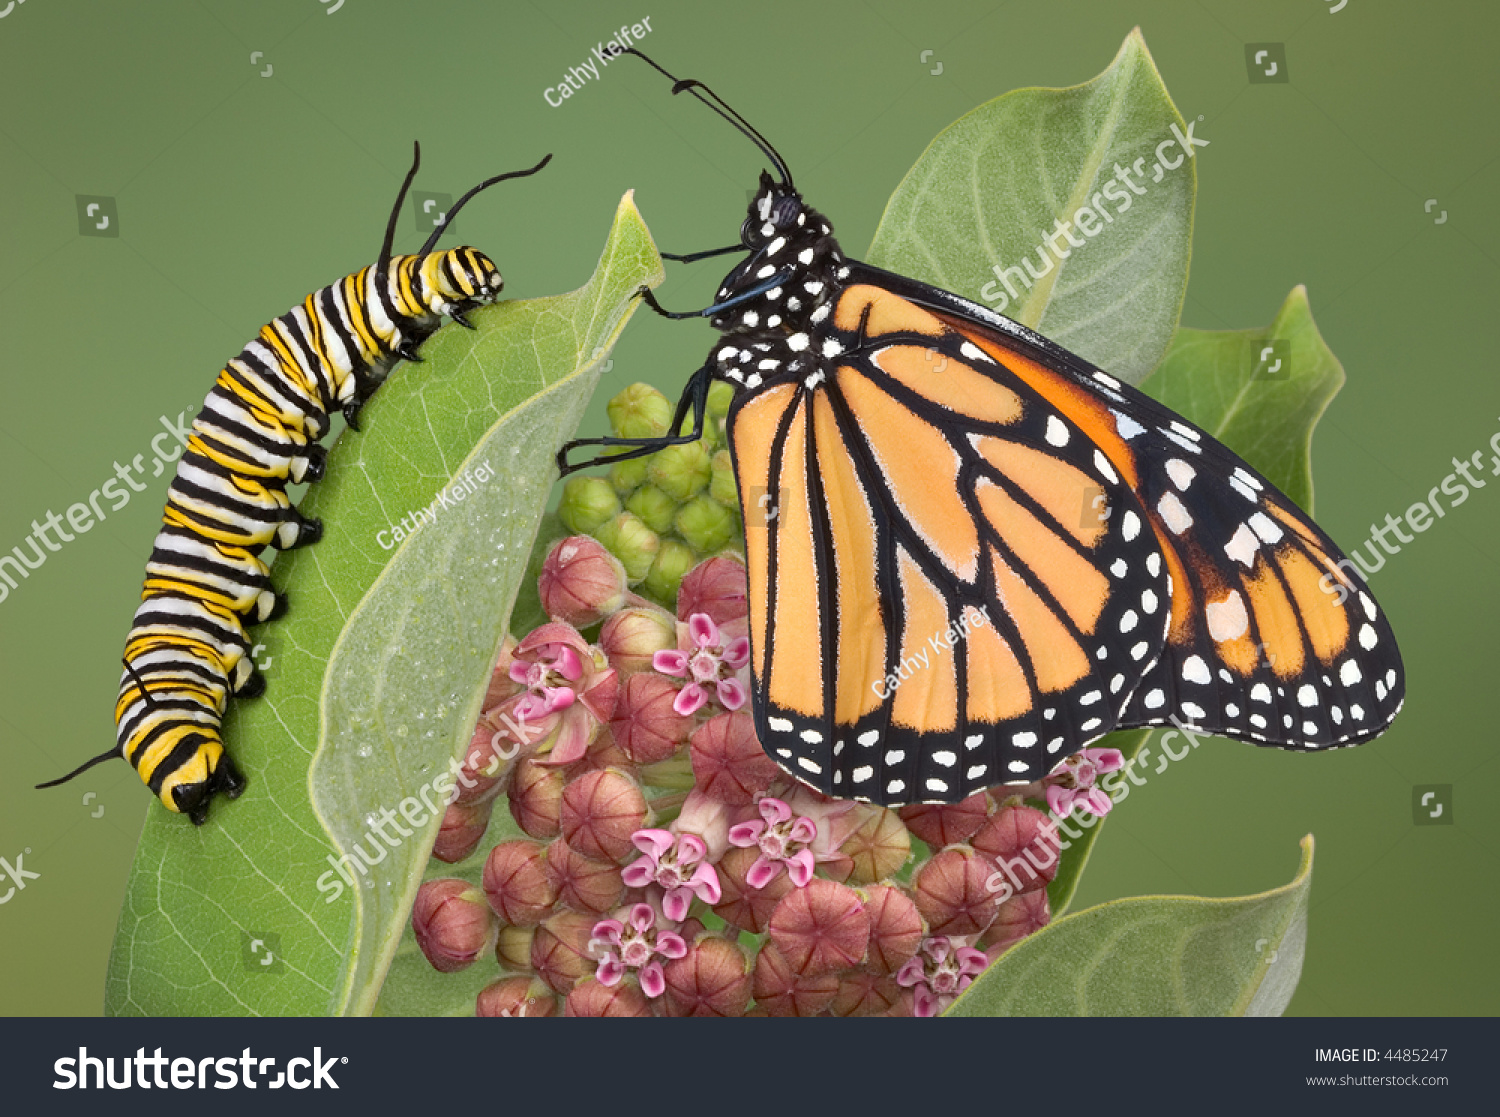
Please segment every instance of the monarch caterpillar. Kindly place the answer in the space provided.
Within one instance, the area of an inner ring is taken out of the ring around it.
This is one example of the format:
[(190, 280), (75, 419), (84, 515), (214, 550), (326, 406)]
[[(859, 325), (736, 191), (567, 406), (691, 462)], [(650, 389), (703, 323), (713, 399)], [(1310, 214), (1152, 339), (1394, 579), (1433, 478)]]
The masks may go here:
[[(723, 379), (735, 388), (726, 426), (745, 517), (754, 720), (765, 751), (789, 774), (827, 794), (882, 803), (955, 802), (995, 784), (1030, 784), (1106, 732), (1186, 720), (1195, 730), (1299, 751), (1360, 744), (1385, 731), (1404, 701), (1402, 661), (1387, 620), (1334, 543), (1277, 488), (1204, 430), (1035, 332), (955, 294), (846, 258), (827, 219), (803, 201), (781, 156), (748, 122), (699, 81), (678, 80), (637, 50), (629, 49), (752, 139), (780, 176), (763, 172), (737, 244), (676, 259), (747, 253), (703, 311), (670, 313), (644, 288), (645, 302), (667, 318), (707, 317), (723, 336), (683, 391), (670, 431), (693, 409), (693, 433), (653, 439), (576, 440), (558, 451), (562, 473), (700, 438), (710, 382)], [(585, 444), (626, 449), (570, 466), (569, 451)], [(1102, 493), (1107, 515), (1085, 516)]]
[(377, 262), (315, 292), (266, 326), (222, 371), (196, 419), (172, 484), (123, 659), (124, 669), (116, 705), (117, 745), (43, 788), (63, 783), (104, 760), (123, 756), (168, 809), (204, 824), (214, 794), (238, 797), (246, 782), (224, 750), (219, 730), (227, 696), (255, 697), (264, 691), (243, 625), (279, 616), (286, 604), (271, 589), (268, 567), (257, 555), (267, 544), (282, 550), (314, 543), (322, 536), (322, 522), (301, 516), (285, 494), (286, 484), (320, 479), (327, 454), (321, 444), (336, 408), (356, 431), (359, 411), (399, 359), (418, 362), (417, 348), (437, 329), (444, 315), (467, 327), (466, 312), (494, 301), (504, 282), (490, 258), (470, 247), (432, 251), (445, 228), (472, 197), (500, 181), (535, 174), (550, 161), (550, 154), (530, 169), (491, 177), (461, 196), (416, 255), (391, 255), (400, 209), (420, 164), (420, 145), (414, 145), (414, 161), (398, 192)]

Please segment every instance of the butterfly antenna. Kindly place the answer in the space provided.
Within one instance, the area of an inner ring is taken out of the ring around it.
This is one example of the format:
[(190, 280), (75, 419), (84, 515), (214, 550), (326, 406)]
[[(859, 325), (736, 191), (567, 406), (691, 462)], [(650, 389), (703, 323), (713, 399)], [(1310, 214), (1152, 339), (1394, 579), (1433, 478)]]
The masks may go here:
[(377, 266), (377, 273), (382, 275), (386, 273), (391, 259), (395, 233), (400, 212), (410, 186), (418, 170), (420, 163), (420, 143), (414, 140), (414, 153), (413, 162), (401, 186), (389, 219)]
[(611, 54), (629, 53), (640, 58), (674, 83), (672, 93), (687, 91), (726, 120), (759, 147), (772, 162), (787, 189), (794, 190), (792, 177), (785, 161), (770, 142), (741, 115), (704, 83), (695, 79), (678, 79), (642, 52), (634, 48), (617, 48)]
[(482, 191), (503, 181), (534, 175), (547, 165), (553, 156), (550, 152), (534, 167), (524, 170), (502, 174), (486, 180), (482, 182), (467, 192), (450, 208), (421, 249), (421, 254), (425, 255), (433, 250), (437, 241), (459, 211), (469, 200)]

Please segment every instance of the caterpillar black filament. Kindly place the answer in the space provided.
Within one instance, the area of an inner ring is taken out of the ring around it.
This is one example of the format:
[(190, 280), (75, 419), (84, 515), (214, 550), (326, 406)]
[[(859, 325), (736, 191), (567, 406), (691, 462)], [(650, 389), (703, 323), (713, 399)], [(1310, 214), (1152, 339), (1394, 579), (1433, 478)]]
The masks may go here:
[(419, 361), (416, 349), (438, 328), (444, 315), (467, 327), (466, 312), (494, 301), (504, 282), (490, 258), (468, 246), (433, 252), (443, 229), (473, 196), (500, 181), (534, 174), (548, 163), (485, 180), (454, 203), (417, 255), (391, 256), (397, 218), (420, 163), (420, 148), (414, 145), (414, 160), (396, 198), (377, 263), (324, 287), (270, 323), (222, 370), (194, 424), (173, 482), (126, 648), (116, 710), (117, 744), (67, 775), (39, 786), (51, 788), (116, 755), (126, 759), (165, 806), (203, 824), (214, 795), (239, 796), (246, 782), (225, 751), (219, 732), (227, 696), (254, 697), (265, 689), (254, 666), (244, 625), (268, 620), (284, 610), (258, 554), (267, 545), (283, 550), (315, 543), (322, 535), (321, 521), (301, 516), (285, 494), (286, 484), (320, 479), (327, 453), (320, 444), (337, 409), (357, 431), (359, 411), (398, 360)]

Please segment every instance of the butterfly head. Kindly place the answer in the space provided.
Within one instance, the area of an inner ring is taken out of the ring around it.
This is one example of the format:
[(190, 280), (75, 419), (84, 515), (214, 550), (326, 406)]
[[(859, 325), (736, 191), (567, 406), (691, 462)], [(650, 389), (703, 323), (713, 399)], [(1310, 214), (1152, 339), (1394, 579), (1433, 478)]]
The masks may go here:
[[(711, 319), (713, 326), (734, 337), (758, 339), (777, 350), (789, 348), (791, 355), (806, 349), (807, 333), (827, 316), (827, 307), (835, 296), (836, 282), (846, 273), (845, 262), (828, 219), (808, 205), (790, 184), (763, 172), (742, 228), (741, 242), (751, 254), (726, 277), (718, 293), (719, 302), (743, 299)], [(759, 361), (770, 361), (783, 355), (778, 352), (761, 356)]]
[(741, 234), (742, 243), (752, 251), (764, 250), (778, 238), (793, 239), (807, 228), (808, 210), (801, 197), (790, 184), (776, 180), (770, 173), (762, 171), (758, 188), (750, 203)]

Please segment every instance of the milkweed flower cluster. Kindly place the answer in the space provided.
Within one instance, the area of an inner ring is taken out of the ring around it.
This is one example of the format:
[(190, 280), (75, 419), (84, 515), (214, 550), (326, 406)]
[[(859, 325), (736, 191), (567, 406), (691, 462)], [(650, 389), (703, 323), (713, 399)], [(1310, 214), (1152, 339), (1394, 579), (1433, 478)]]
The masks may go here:
[[(595, 486), (573, 488), (565, 521), (593, 525), (546, 548), (537, 591), (550, 620), (503, 647), (465, 765), (477, 784), (450, 807), (433, 857), (450, 867), (422, 884), (413, 913), (415, 942), (435, 968), (448, 973), (478, 965), (496, 971), (475, 1002), (479, 1016), (936, 1015), (1000, 954), (1049, 921), (1046, 886), (1056, 873), (1058, 840), (1042, 800), (1063, 815), (1078, 805), (1102, 814), (1095, 777), (1118, 767), (1118, 753), (1090, 749), (1042, 783), (979, 794), (957, 804), (888, 808), (823, 796), (787, 777), (762, 749), (751, 719), (746, 569), (738, 554), (693, 538), (694, 521), (671, 520), (694, 559), (673, 576), (657, 562), (669, 536), (646, 524), (645, 511), (665, 526), (659, 493), (682, 511), (715, 483), (718, 454), (662, 452), (629, 465), (635, 512), (614, 511)], [(660, 434), (671, 419), (663, 398), (637, 385), (611, 401), (612, 423), (622, 437)], [(608, 527), (630, 514), (656, 535), (656, 558), (631, 552), (646, 537)], [(709, 422), (722, 441), (722, 400)], [(642, 587), (676, 611), (639, 596)]]

